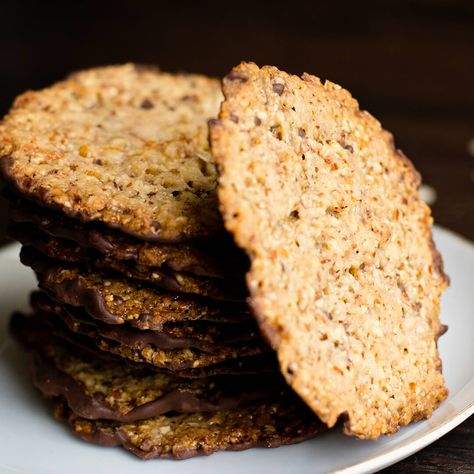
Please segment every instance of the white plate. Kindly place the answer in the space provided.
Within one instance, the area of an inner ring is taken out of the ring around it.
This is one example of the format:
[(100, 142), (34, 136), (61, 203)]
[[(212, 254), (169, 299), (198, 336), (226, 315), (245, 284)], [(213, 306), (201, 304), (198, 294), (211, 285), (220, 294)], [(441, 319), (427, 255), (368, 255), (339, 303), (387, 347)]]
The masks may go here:
[(450, 390), (450, 396), (429, 420), (408, 426), (395, 435), (374, 441), (362, 441), (346, 437), (336, 431), (301, 444), (274, 449), (253, 449), (236, 453), (226, 452), (179, 462), (166, 460), (140, 461), (121, 449), (94, 446), (81, 441), (68, 432), (68, 428), (53, 420), (48, 406), (31, 386), (22, 354), (8, 336), (7, 324), (10, 311), (27, 307), (28, 293), (35, 285), (31, 271), (20, 264), (17, 256), (19, 247), (15, 245), (0, 251), (0, 398), (0, 473), (52, 474), (57, 473), (153, 473), (167, 474), (172, 473), (273, 473), (310, 474), (332, 472), (348, 474), (373, 472), (396, 462), (419, 450), (451, 430), (474, 412), (474, 345), (471, 340), (474, 333), (473, 309), (474, 305), (474, 245), (448, 231), (436, 228), (435, 239), (443, 255), (447, 271), (453, 281), (442, 302), (442, 320), (449, 325), (449, 331), (440, 340), (440, 347), (447, 384)]

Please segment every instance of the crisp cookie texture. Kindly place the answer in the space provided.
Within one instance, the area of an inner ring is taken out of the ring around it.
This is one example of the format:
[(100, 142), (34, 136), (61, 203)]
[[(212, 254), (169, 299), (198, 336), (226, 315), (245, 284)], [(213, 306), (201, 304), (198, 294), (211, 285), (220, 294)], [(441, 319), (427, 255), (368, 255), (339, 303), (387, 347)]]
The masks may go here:
[(180, 324), (168, 324), (159, 330), (138, 329), (127, 324), (118, 325), (114, 324), (106, 324), (89, 316), (83, 309), (68, 305), (58, 303), (48, 297), (46, 292), (33, 292), (30, 296), (30, 305), (37, 311), (57, 314), (70, 326), (74, 327), (79, 324), (94, 328), (97, 334), (105, 338), (115, 340), (136, 347), (143, 347), (148, 343), (164, 349), (175, 349), (192, 348), (211, 353), (219, 348), (238, 343), (243, 345), (250, 341), (259, 341), (264, 343), (254, 321), (247, 323), (224, 323), (196, 322), (190, 321)]
[(10, 329), (15, 338), (26, 347), (34, 350), (40, 344), (66, 345), (78, 354), (107, 361), (118, 361), (125, 366), (131, 366), (136, 369), (149, 370), (171, 374), (183, 378), (193, 379), (229, 375), (235, 376), (271, 374), (278, 374), (278, 365), (273, 353), (269, 352), (255, 356), (241, 357), (213, 365), (187, 369), (177, 371), (155, 366), (150, 364), (135, 363), (128, 359), (124, 359), (114, 354), (98, 349), (93, 339), (71, 331), (56, 319), (37, 314), (26, 316), (20, 313), (14, 313), (10, 320)]
[(246, 306), (242, 304), (199, 299), (180, 294), (163, 293), (156, 289), (126, 279), (116, 275), (80, 268), (70, 268), (41, 261), (34, 264), (40, 287), (59, 302), (78, 307), (83, 307), (90, 316), (110, 324), (128, 324), (139, 329), (161, 330), (174, 324), (186, 324), (199, 321), (222, 323), (252, 323)]
[(394, 146), (392, 136), (341, 87), (306, 74), (301, 77), (289, 75), (273, 67), (258, 68), (255, 64), (242, 63), (223, 80), (224, 99), (218, 121), (211, 123), (211, 144), (220, 172), (218, 195), (226, 227), (251, 258), (251, 268), (247, 276), (251, 305), (262, 330), (277, 352), (282, 372), (291, 386), (326, 424), (333, 426), (339, 418), (345, 419), (345, 432), (365, 439), (398, 431), (400, 426), (429, 416), (447, 395), (436, 345), (439, 329), (439, 297), (447, 285), (440, 257), (432, 243), (430, 210), (418, 196), (419, 177), (410, 161)]
[(211, 327), (208, 335), (204, 333), (205, 326), (201, 328), (201, 332), (191, 330), (187, 331), (181, 326), (174, 326), (163, 331), (140, 330), (123, 325), (119, 326), (105, 324), (89, 317), (82, 311), (71, 306), (58, 304), (45, 295), (39, 292), (35, 292), (30, 295), (30, 303), (33, 309), (38, 312), (57, 315), (73, 331), (114, 341), (136, 349), (141, 349), (149, 345), (162, 349), (174, 351), (176, 349), (196, 349), (203, 352), (210, 353), (240, 345), (244, 354), (246, 345), (260, 345), (263, 352), (267, 350), (266, 344), (254, 327), (245, 325), (241, 326), (231, 325), (230, 329), (224, 325)]
[(248, 262), (244, 253), (236, 247), (227, 233), (201, 241), (197, 241), (190, 243), (166, 243), (148, 242), (137, 239), (117, 230), (111, 229), (97, 223), (86, 224), (74, 219), (69, 218), (59, 212), (50, 210), (19, 197), (11, 193), (5, 193), (9, 203), (9, 217), (15, 223), (23, 224), (27, 223), (33, 224), (45, 233), (53, 237), (74, 241), (81, 247), (94, 249), (108, 257), (117, 260), (132, 262), (145, 267), (166, 268), (180, 272), (187, 272), (203, 276), (217, 277), (242, 276), (248, 268)]
[(69, 241), (47, 236), (36, 229), (24, 224), (20, 225), (16, 224), (8, 226), (9, 235), (20, 241), (24, 245), (20, 257), (22, 263), (33, 268), (39, 266), (61, 264), (62, 261), (65, 268), (78, 265), (85, 270), (92, 269), (113, 273), (117, 272), (128, 278), (154, 286), (163, 291), (193, 295), (221, 300), (244, 302), (247, 291), (243, 278), (232, 278), (226, 279), (205, 277), (183, 272), (178, 272), (173, 270), (152, 268), (120, 261), (92, 252)]
[(72, 217), (87, 221), (100, 221), (146, 240), (171, 241), (207, 237), (223, 230), (216, 202), (216, 168), (209, 150), (207, 121), (216, 116), (222, 97), (218, 81), (199, 75), (174, 75), (129, 64), (92, 69), (74, 74), (64, 81), (37, 92), (30, 91), (18, 97), (0, 127), (0, 165), (7, 180), (22, 194), (50, 207), (57, 208)]
[(108, 446), (121, 445), (134, 454), (144, 459), (161, 458), (185, 459), (198, 455), (208, 455), (220, 450), (241, 450), (253, 447), (262, 447), (271, 448), (303, 441), (325, 431), (324, 425), (298, 400), (291, 396), (284, 399), (269, 400), (258, 404), (210, 413), (174, 414), (159, 416), (132, 423), (120, 423), (100, 420), (92, 421), (79, 417), (69, 410), (64, 402), (60, 400), (55, 404), (54, 413), (57, 419), (68, 422), (75, 434), (88, 441)]

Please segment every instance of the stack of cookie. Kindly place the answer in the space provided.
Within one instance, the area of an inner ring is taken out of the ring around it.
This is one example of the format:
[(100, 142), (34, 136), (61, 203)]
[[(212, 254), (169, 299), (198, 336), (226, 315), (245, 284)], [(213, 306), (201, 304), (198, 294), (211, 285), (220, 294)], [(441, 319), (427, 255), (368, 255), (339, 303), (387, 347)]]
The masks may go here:
[[(47, 90), (21, 95), (0, 127), (0, 165), (11, 192), (11, 233), (24, 244), (20, 259), (37, 273), (41, 292), (32, 294), (33, 316), (14, 315), (11, 329), (32, 354), (34, 382), (45, 395), (56, 400), (55, 416), (68, 421), (81, 437), (108, 445), (121, 444), (141, 457), (186, 457), (222, 449), (241, 449), (257, 445), (272, 446), (299, 441), (343, 420), (345, 433), (367, 440), (395, 432), (403, 425), (429, 416), (447, 396), (436, 342), (443, 329), (439, 319), (439, 300), (449, 282), (432, 239), (430, 210), (418, 196), (419, 177), (410, 161), (395, 147), (392, 136), (341, 87), (306, 74), (299, 78), (273, 68), (242, 63), (223, 79), (224, 98), (218, 82), (201, 76), (165, 74), (131, 65), (98, 69), (77, 74)], [(237, 249), (226, 228), (246, 255)], [(258, 336), (261, 330), (272, 349)]]
[(288, 388), (278, 370), (276, 358), (262, 338), (245, 302), (247, 295), (244, 275), (248, 268), (247, 257), (237, 249), (225, 231), (218, 208), (216, 193), (217, 171), (209, 149), (207, 120), (217, 116), (222, 98), (219, 82), (201, 76), (165, 74), (153, 69), (129, 65), (84, 71), (47, 89), (21, 95), (0, 127), (1, 169), (9, 190), (11, 235), (22, 243), (21, 261), (36, 272), (40, 290), (31, 294), (33, 316), (13, 315), (12, 332), (30, 351), (34, 383), (46, 397), (54, 399), (56, 417), (67, 420), (80, 437), (107, 445), (121, 444), (140, 457), (187, 457), (223, 449), (242, 449), (253, 446), (275, 446), (308, 438), (322, 430), (322, 424)]

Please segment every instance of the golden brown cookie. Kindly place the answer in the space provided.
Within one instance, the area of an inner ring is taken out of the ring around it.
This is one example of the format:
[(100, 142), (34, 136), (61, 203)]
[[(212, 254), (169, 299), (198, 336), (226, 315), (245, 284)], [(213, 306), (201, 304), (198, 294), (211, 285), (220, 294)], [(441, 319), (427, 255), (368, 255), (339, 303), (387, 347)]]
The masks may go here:
[(42, 235), (34, 230), (26, 230), (15, 225), (15, 228), (9, 226), (9, 233), (24, 244), (20, 254), (20, 258), (22, 263), (35, 269), (61, 265), (65, 268), (79, 268), (85, 271), (97, 270), (114, 275), (116, 272), (135, 281), (142, 282), (150, 286), (154, 286), (162, 291), (177, 293), (230, 301), (244, 302), (247, 292), (243, 278), (231, 278), (227, 279), (203, 277), (183, 272), (145, 267), (118, 261), (102, 255), (96, 255), (73, 243)]
[(257, 404), (209, 413), (176, 414), (164, 415), (130, 423), (123, 423), (101, 420), (87, 420), (75, 415), (61, 399), (55, 404), (54, 413), (56, 418), (69, 424), (76, 435), (88, 441), (108, 446), (121, 445), (135, 455), (145, 459), (160, 458), (184, 459), (199, 455), (208, 455), (220, 450), (231, 450), (236, 451), (256, 447), (272, 448), (287, 444), (294, 444), (315, 436), (326, 430), (323, 424), (295, 397), (273, 399)]
[(110, 324), (128, 324), (139, 329), (161, 330), (165, 326), (199, 321), (221, 323), (242, 323), (251, 324), (251, 318), (246, 305), (242, 303), (218, 301), (194, 297), (188, 295), (168, 293), (125, 278), (119, 275), (83, 268), (69, 267), (60, 263), (30, 258), (28, 262), (36, 272), (40, 287), (59, 302), (78, 307), (83, 307), (92, 317)]
[(170, 412), (189, 413), (200, 411), (213, 411), (229, 409), (273, 396), (281, 392), (287, 393), (289, 389), (279, 374), (240, 375), (193, 379), (185, 379), (172, 374), (155, 372), (130, 366), (120, 361), (108, 361), (89, 355), (75, 353), (70, 346), (50, 340), (46, 340), (30, 349), (31, 370), (35, 386), (48, 398), (64, 397), (72, 411), (83, 418), (92, 419), (104, 419), (127, 422), (140, 420)]
[(245, 254), (235, 246), (229, 234), (223, 233), (217, 236), (200, 241), (180, 243), (167, 243), (147, 242), (133, 237), (115, 229), (111, 229), (97, 223), (83, 223), (78, 220), (69, 218), (62, 213), (35, 204), (12, 193), (5, 193), (9, 203), (9, 218), (16, 224), (33, 224), (50, 236), (75, 242), (81, 247), (87, 249), (94, 249), (109, 258), (121, 261), (132, 262), (144, 267), (169, 269), (180, 272), (186, 272), (198, 275), (218, 278), (242, 276), (248, 268), (248, 262)]
[(223, 231), (222, 224), (216, 203), (216, 169), (209, 150), (207, 121), (216, 116), (222, 96), (218, 81), (200, 75), (163, 73), (156, 69), (127, 64), (81, 71), (43, 90), (26, 92), (18, 98), (0, 126), (0, 166), (4, 176), (19, 193), (49, 207), (57, 208), (69, 216), (86, 221), (99, 221), (146, 240), (169, 241), (207, 237)]
[(218, 346), (211, 353), (192, 348), (183, 348), (167, 349), (156, 345), (154, 341), (147, 340), (143, 341), (138, 338), (128, 338), (115, 333), (114, 337), (107, 333), (103, 333), (98, 326), (70, 317), (67, 313), (63, 315), (64, 310), (56, 307), (57, 313), (38, 311), (34, 317), (51, 326), (53, 333), (71, 332), (84, 338), (92, 345), (104, 352), (113, 354), (129, 361), (140, 364), (152, 366), (167, 371), (175, 372), (190, 369), (197, 369), (217, 365), (234, 360), (238, 360), (268, 353), (270, 348), (260, 339), (246, 341), (242, 344), (237, 344)]
[(418, 196), (419, 177), (412, 164), (394, 145), (391, 135), (340, 86), (307, 74), (300, 78), (271, 67), (260, 68), (251, 63), (242, 63), (223, 80), (224, 98), (218, 121), (211, 123), (212, 150), (220, 171), (218, 196), (226, 227), (251, 259), (251, 268), (247, 276), (251, 305), (262, 330), (277, 352), (282, 372), (291, 386), (326, 424), (333, 426), (339, 418), (345, 418), (345, 432), (363, 438), (374, 438), (397, 431), (400, 426), (429, 416), (447, 395), (436, 343), (439, 330), (439, 299), (447, 284), (440, 257), (432, 242), (430, 210)]
[(93, 357), (99, 360), (120, 362), (125, 367), (130, 366), (140, 370), (151, 370), (155, 372), (170, 374), (181, 378), (196, 379), (218, 376), (230, 375), (235, 376), (271, 374), (278, 374), (278, 365), (273, 353), (267, 352), (253, 356), (233, 358), (211, 365), (180, 370), (176, 370), (145, 363), (137, 363), (110, 352), (100, 350), (97, 346), (94, 339), (70, 330), (67, 326), (58, 319), (44, 314), (34, 314), (30, 317), (20, 313), (14, 313), (10, 320), (10, 330), (16, 339), (29, 350), (45, 344), (52, 345), (66, 345), (76, 353), (85, 357)]
[(139, 329), (128, 324), (107, 324), (91, 317), (81, 308), (59, 303), (53, 300), (44, 292), (32, 292), (30, 296), (30, 303), (33, 309), (38, 312), (53, 313), (59, 316), (71, 328), (83, 326), (99, 336), (138, 348), (151, 344), (162, 349), (186, 349), (191, 348), (210, 353), (217, 349), (230, 345), (240, 344), (244, 345), (250, 341), (264, 343), (254, 321), (239, 323), (213, 323), (205, 321), (189, 321), (178, 324), (168, 324), (157, 330)]

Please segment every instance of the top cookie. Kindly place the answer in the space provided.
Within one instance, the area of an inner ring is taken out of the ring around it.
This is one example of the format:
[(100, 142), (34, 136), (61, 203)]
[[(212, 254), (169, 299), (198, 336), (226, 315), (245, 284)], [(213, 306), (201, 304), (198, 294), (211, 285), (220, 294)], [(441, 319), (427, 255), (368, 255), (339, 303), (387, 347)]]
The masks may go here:
[(281, 369), (288, 382), (325, 423), (332, 427), (340, 417), (344, 419), (346, 433), (363, 438), (373, 438), (396, 431), (402, 425), (429, 415), (447, 395), (436, 345), (439, 329), (439, 298), (447, 283), (440, 257), (432, 243), (430, 210), (418, 197), (419, 177), (409, 160), (394, 147), (392, 138), (369, 113), (359, 110), (358, 103), (341, 86), (304, 74), (301, 78), (284, 73), (273, 67), (258, 68), (255, 64), (241, 63), (224, 80), (224, 100), (218, 121), (211, 123), (211, 146), (220, 171), (218, 194), (226, 228), (233, 233), (238, 244), (248, 252), (252, 262), (247, 278), (251, 305), (263, 332), (277, 351)]
[(129, 65), (105, 67), (77, 73), (66, 80), (38, 92), (27, 92), (16, 99), (13, 107), (0, 126), (0, 165), (6, 178), (23, 194), (45, 205), (60, 209), (68, 215), (86, 221), (98, 220), (146, 240), (159, 241), (175, 241), (205, 237), (220, 232), (223, 228), (216, 202), (216, 169), (209, 150), (207, 121), (217, 114), (222, 97), (218, 81), (199, 75), (177, 75), (162, 73), (155, 69)]

